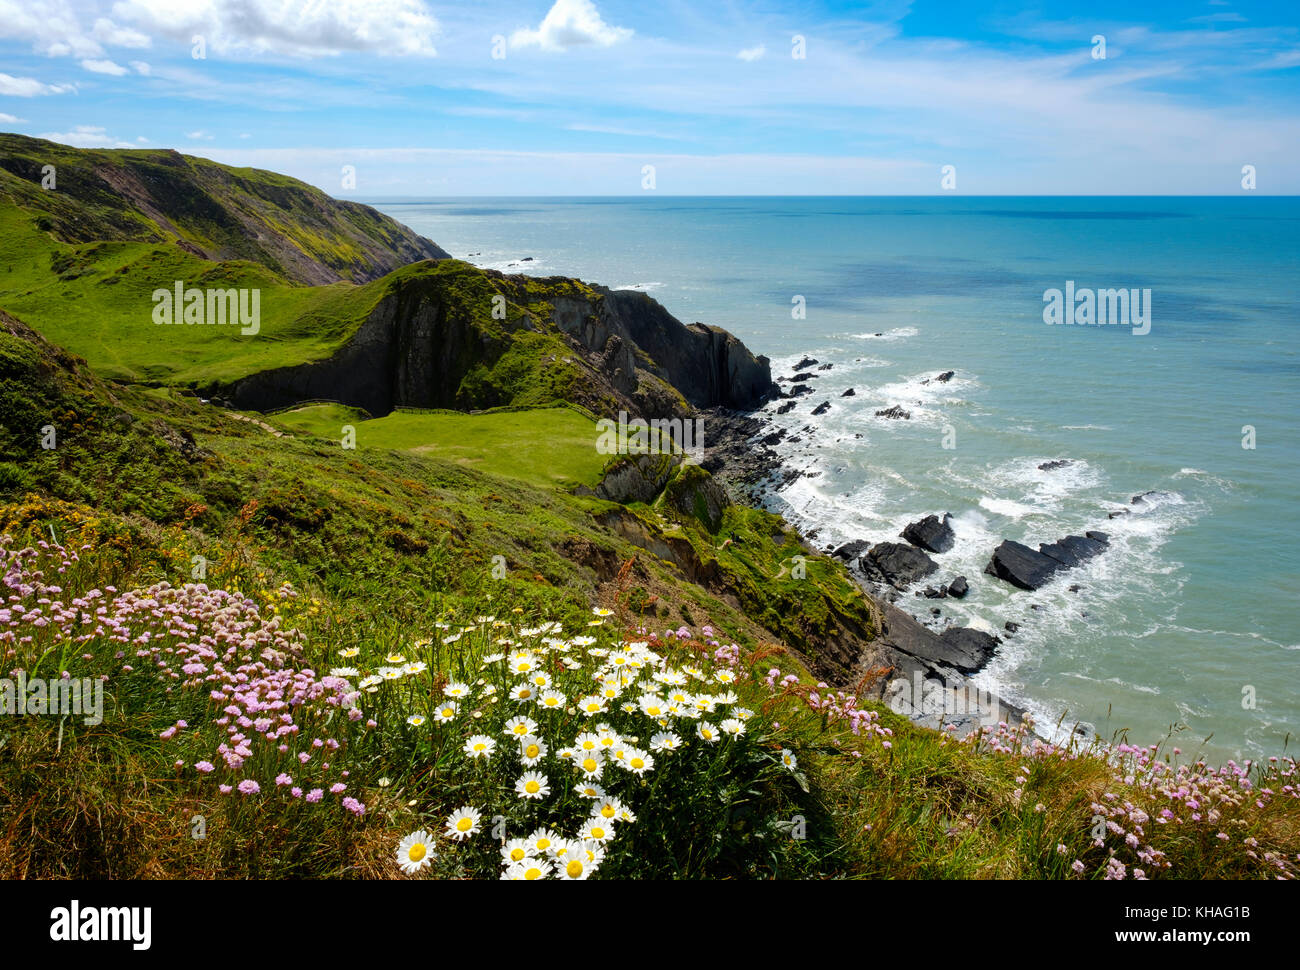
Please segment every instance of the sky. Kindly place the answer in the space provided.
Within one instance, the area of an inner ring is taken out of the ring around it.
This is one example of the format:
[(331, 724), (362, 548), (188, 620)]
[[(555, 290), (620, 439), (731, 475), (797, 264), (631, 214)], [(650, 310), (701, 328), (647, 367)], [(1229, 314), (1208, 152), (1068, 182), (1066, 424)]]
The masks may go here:
[(1000, 3), (797, 0), (782, 2), (552, 0), (0, 0), (0, 128), (82, 147), (161, 148), (291, 174), (344, 198), (586, 195), (1050, 195), (1241, 194), (1244, 167), (1251, 165), (1258, 194), (1300, 193), (1300, 4), (1238, 0)]

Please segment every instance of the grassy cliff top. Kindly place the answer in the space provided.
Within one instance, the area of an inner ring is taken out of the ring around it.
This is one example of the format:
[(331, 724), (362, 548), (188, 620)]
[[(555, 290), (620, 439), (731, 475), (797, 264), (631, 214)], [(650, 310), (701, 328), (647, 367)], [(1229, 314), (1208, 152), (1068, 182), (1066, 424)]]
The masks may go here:
[(233, 167), (170, 150), (104, 150), (80, 149), (14, 134), (0, 134), (0, 199), (28, 213), (37, 227), (66, 244), (108, 241), (172, 244), (210, 260), (248, 260), (287, 280), (303, 283), (364, 282), (414, 260), (447, 257), (442, 249), (367, 205), (337, 200), (301, 181), (269, 171)]

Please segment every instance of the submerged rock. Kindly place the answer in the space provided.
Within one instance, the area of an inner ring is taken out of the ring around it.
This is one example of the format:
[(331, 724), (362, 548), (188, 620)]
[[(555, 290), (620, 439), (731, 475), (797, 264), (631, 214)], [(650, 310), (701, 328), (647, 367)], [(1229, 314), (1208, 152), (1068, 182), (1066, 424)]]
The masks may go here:
[(828, 401), (822, 403), (813, 410), (812, 415), (817, 416), (823, 414), (830, 410), (831, 406)]
[(903, 409), (901, 406), (895, 405), (893, 407), (875, 412), (875, 416), (896, 419), (905, 419), (910, 420), (911, 416), (910, 412)]

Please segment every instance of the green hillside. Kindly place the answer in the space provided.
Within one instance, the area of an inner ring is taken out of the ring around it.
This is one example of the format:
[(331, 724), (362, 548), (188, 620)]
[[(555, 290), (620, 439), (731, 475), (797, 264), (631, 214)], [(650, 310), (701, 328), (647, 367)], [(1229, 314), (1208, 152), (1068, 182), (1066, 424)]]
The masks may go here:
[[(1047, 744), (1024, 724), (988, 725), (964, 738), (924, 728), (870, 698), (889, 673), (866, 649), (885, 634), (881, 612), (838, 560), (817, 551), (778, 515), (731, 502), (706, 470), (665, 455), (608, 457), (597, 452), (594, 414), (629, 402), (632, 382), (664, 413), (690, 410), (679, 390), (623, 364), (635, 354), (592, 312), (602, 293), (576, 280), (502, 277), (447, 258), (401, 257), (420, 242), (291, 180), (164, 153), (88, 153), (4, 136), (0, 180), (0, 639), (7, 667), (34, 678), (85, 678), (103, 685), (102, 719), (0, 714), (0, 878), (407, 878), (394, 859), (405, 835), (427, 829), (431, 846), (409, 878), (496, 878), (511, 868), (483, 824), (503, 819), (511, 838), (563, 839), (546, 874), (608, 878), (1297, 878), (1300, 829), (1296, 760), (1217, 768), (1158, 745)], [(263, 289), (261, 331), (152, 323), (150, 293), (175, 281)], [(299, 392), (326, 361), (324, 388), (399, 350), (421, 366), (360, 373), (428, 383), (443, 406), (374, 416)], [(195, 391), (297, 395), (280, 412), (242, 411)], [(59, 165), (59, 196), (31, 186), (31, 167), (47, 156)], [(337, 363), (378, 313), (402, 323)]]

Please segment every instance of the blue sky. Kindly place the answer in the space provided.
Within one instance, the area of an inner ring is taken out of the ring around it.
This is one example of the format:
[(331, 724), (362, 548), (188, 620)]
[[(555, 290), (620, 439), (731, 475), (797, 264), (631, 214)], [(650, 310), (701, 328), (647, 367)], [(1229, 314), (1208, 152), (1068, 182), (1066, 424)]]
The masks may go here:
[[(1240, 194), (1243, 165), (1253, 165), (1260, 194), (1300, 193), (1300, 29), (1296, 4), (1201, 0), (1179, 3), (1083, 3), (784, 2), (780, 3), (586, 0), (334, 0), (0, 0), (0, 129), (99, 147), (168, 147), (226, 162), (285, 171), (343, 197), (642, 194), (647, 164), (660, 194), (937, 194), (943, 166), (954, 166), (957, 194)], [(355, 171), (355, 186), (344, 186), (344, 165)]]

